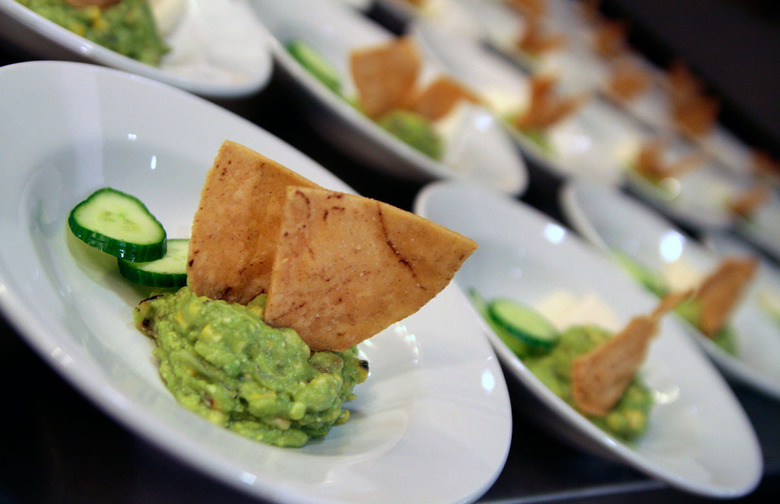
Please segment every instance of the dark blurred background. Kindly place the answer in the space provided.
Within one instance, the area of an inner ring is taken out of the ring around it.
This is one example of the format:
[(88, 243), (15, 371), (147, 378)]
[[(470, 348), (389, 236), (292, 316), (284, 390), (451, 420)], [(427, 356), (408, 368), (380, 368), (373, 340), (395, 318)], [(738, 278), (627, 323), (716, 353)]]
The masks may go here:
[(778, 100), (778, 84), (780, 78), (780, 4), (777, 0), (602, 0), (601, 7), (605, 16), (630, 20), (629, 42), (655, 62), (665, 67), (673, 58), (680, 58), (697, 74), (722, 101), (721, 122), (749, 144), (771, 150), (777, 157), (780, 146), (780, 106)]

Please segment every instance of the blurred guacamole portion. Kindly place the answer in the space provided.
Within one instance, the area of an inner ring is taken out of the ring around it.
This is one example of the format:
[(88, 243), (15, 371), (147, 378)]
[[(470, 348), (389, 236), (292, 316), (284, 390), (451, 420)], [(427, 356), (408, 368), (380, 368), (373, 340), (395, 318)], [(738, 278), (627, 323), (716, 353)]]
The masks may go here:
[(412, 147), (426, 155), (436, 160), (440, 160), (443, 152), (443, 143), (441, 137), (435, 130), (431, 122), (424, 117), (416, 113), (404, 110), (394, 110), (380, 117), (377, 122), (380, 126)]
[(159, 35), (151, 8), (147, 0), (122, 0), (118, 3), (105, 8), (95, 6), (75, 7), (63, 0), (16, 0), (22, 5), (51, 21), (97, 44), (138, 61), (155, 66), (159, 64), (164, 54), (168, 52), (169, 48)]

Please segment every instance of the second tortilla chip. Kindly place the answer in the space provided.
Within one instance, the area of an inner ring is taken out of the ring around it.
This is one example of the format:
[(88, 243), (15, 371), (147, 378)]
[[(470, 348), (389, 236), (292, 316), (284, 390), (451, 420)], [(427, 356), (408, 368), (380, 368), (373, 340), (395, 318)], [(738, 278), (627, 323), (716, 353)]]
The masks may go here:
[(346, 350), (415, 312), (443, 289), (450, 281), (463, 262), (478, 247), (474, 241), (414, 214), (369, 198), (321, 189), (290, 187), (281, 227), (265, 313), (265, 321), (274, 326), (294, 328), (312, 350)]
[(350, 66), (353, 80), (358, 91), (361, 106), (366, 115), (375, 118), (405, 103), (413, 91), (422, 67), (422, 61), (419, 51), (413, 41), (405, 36), (386, 44), (354, 50), (350, 55)]

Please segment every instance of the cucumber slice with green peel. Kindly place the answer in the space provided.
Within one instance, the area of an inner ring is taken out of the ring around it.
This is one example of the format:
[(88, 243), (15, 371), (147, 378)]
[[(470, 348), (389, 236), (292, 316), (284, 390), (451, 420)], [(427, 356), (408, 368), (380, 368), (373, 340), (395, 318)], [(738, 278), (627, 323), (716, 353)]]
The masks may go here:
[(96, 191), (72, 210), (68, 218), (68, 224), (74, 235), (92, 247), (119, 258), (137, 262), (154, 260), (163, 257), (166, 251), (166, 233), (163, 227), (140, 200), (135, 197), (111, 188), (103, 188)]
[(119, 271), (124, 277), (132, 282), (147, 286), (165, 288), (172, 287), (176, 288), (186, 286), (187, 276), (187, 266), (189, 239), (169, 239), (167, 243), (167, 252), (162, 258), (147, 262), (133, 262), (118, 258)]
[(546, 351), (542, 349), (528, 345), (525, 341), (509, 331), (502, 325), (496, 322), (490, 314), (489, 309), (489, 303), (473, 288), (468, 291), (468, 295), (479, 314), (481, 315), (488, 325), (504, 344), (516, 355), (521, 358), (533, 355), (537, 355)]
[(306, 42), (302, 40), (297, 39), (287, 42), (286, 47), (287, 51), (309, 72), (322, 83), (327, 87), (338, 94), (340, 94), (342, 85), (341, 76), (336, 68), (319, 53), (316, 49)]
[(502, 328), (529, 346), (544, 349), (552, 348), (558, 342), (560, 335), (557, 329), (552, 323), (536, 310), (513, 300), (501, 298), (491, 301), (488, 306), (488, 312), (491, 319)]

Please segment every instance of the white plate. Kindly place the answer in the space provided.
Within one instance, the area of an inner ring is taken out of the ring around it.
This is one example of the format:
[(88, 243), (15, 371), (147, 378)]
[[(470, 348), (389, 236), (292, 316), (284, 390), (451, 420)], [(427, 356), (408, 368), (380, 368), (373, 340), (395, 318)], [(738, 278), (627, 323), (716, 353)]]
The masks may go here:
[(223, 139), (231, 139), (255, 149), (329, 188), (350, 190), (343, 182), (296, 150), (257, 127), (209, 103), (175, 89), (109, 69), (73, 63), (36, 62), (0, 68), (0, 111), (9, 134), (0, 135), (0, 157), (3, 183), (0, 204), (0, 301), (3, 313), (48, 363), (105, 411), (133, 431), (208, 474), (255, 496), (286, 503), (467, 502), (484, 493), (502, 469), (511, 439), (511, 410), (501, 369), (465, 297), (453, 284), (418, 312), (359, 346), (372, 365), (370, 377), (357, 390), (350, 421), (333, 429), (328, 437), (300, 449), (282, 449), (251, 441), (216, 426), (179, 405), (163, 385), (151, 355), (152, 343), (132, 326), (131, 310), (144, 293), (118, 277), (114, 261), (95, 262), (83, 259), (84, 248), (68, 240), (65, 222), (69, 209), (95, 189), (107, 184), (140, 197), (174, 236), (187, 236), (204, 178)]
[[(613, 186), (623, 180), (625, 163), (634, 155), (646, 133), (640, 123), (623, 111), (595, 97), (576, 113), (548, 129), (546, 134), (554, 153), (545, 152), (515, 128), (504, 121), (505, 126), (528, 158), (561, 177), (585, 177)], [(439, 62), (448, 72), (476, 92), (499, 117), (508, 117), (528, 107), (530, 91), (530, 76), (501, 56), (470, 39), (428, 23), (413, 23), (411, 32), (430, 58)]]
[[(638, 196), (664, 214), (690, 227), (701, 230), (729, 228), (736, 220), (728, 204), (747, 187), (746, 180), (742, 177), (734, 174), (721, 165), (711, 161), (705, 161), (702, 165), (688, 172), (666, 180), (660, 185), (653, 184), (632, 170), (627, 172), (626, 183)], [(669, 156), (669, 161), (677, 159), (686, 153), (681, 150)], [(688, 144), (680, 140), (679, 145)]]
[[(672, 318), (666, 317), (649, 351), (642, 373), (656, 400), (645, 436), (631, 446), (620, 442), (592, 424), (542, 384), (486, 325), (485, 331), (505, 365), (552, 413), (545, 424), (565, 435), (680, 489), (709, 496), (734, 497), (751, 492), (762, 476), (762, 456), (755, 434), (742, 408), (722, 378)], [(533, 305), (554, 292), (564, 289), (578, 294), (595, 293), (609, 304), (624, 324), (635, 315), (649, 312), (658, 301), (638, 288), (599, 252), (585, 244), (563, 227), (523, 204), (494, 192), (461, 184), (440, 182), (424, 188), (416, 202), (415, 212), (478, 240), (480, 247), (456, 275), (455, 282), (463, 289), (474, 287), (487, 298), (506, 296)]]
[[(696, 270), (696, 275), (705, 274), (713, 269), (718, 261), (718, 256), (689, 238), (664, 219), (631, 198), (595, 185), (578, 182), (565, 187), (562, 193), (562, 204), (575, 229), (605, 252), (620, 251), (647, 267), (660, 273), (671, 268), (682, 268)], [(756, 289), (750, 289), (733, 316), (731, 322), (736, 334), (738, 357), (729, 355), (691, 325), (683, 321), (683, 325), (719, 366), (732, 377), (780, 400), (780, 334), (768, 315), (759, 305)], [(759, 269), (758, 276), (764, 273)]]
[[(301, 39), (315, 47), (343, 76), (344, 91), (350, 96), (356, 94), (349, 70), (349, 54), (353, 49), (385, 43), (394, 37), (391, 33), (353, 10), (330, 0), (255, 0), (254, 6), (260, 18), (275, 38), (273, 45), (274, 53), (297, 96), (306, 106), (305, 115), (321, 135), (350, 155), (395, 176), (421, 181), (439, 178), (462, 178), (492, 186), (513, 194), (521, 194), (527, 186), (527, 173), (522, 159), (497, 119), (481, 107), (466, 107), (444, 134), (446, 146), (442, 162), (434, 160), (404, 143), (348, 104), (316, 79), (290, 56), (283, 45), (291, 40)], [(420, 80), (429, 79), (442, 72), (433, 62), (425, 62)]]
[(173, 30), (165, 39), (171, 48), (158, 67), (145, 64), (105, 48), (71, 32), (24, 7), (14, 0), (0, 0), (0, 36), (36, 56), (46, 59), (62, 59), (95, 63), (137, 74), (170, 84), (207, 98), (240, 98), (254, 94), (266, 86), (272, 74), (272, 57), (267, 33), (251, 11), (247, 0), (188, 0), (185, 13)]

